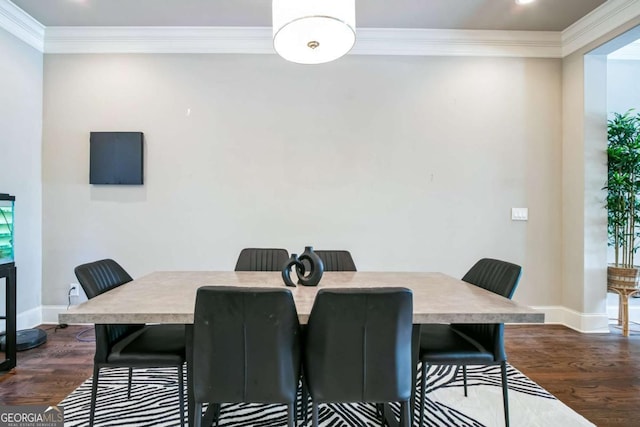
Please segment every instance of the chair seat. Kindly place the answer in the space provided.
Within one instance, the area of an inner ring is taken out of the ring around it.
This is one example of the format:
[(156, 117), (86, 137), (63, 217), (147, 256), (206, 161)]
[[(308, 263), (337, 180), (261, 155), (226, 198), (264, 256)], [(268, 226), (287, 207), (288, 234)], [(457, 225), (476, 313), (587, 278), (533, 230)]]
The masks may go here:
[(184, 325), (148, 325), (142, 329), (126, 337), (114, 345), (111, 352), (108, 357), (107, 362), (113, 364), (148, 366), (178, 365), (184, 363), (185, 359), (185, 329)]
[(476, 341), (453, 329), (450, 325), (444, 324), (427, 324), (421, 326), (420, 347), (420, 360), (429, 364), (472, 364), (477, 363), (481, 364), (492, 363), (494, 359), (492, 352), (486, 349)]

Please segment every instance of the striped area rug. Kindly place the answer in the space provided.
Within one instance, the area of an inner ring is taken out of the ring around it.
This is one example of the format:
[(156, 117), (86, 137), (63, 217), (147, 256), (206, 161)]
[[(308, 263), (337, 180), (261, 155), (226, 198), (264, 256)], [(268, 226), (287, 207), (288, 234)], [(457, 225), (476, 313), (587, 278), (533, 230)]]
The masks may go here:
[[(105, 369), (101, 371), (95, 420), (95, 426), (179, 426), (179, 420), (176, 369), (142, 369), (134, 370), (131, 398), (127, 398), (127, 369)], [(468, 367), (468, 398), (463, 393), (462, 370), (456, 367), (432, 366), (429, 371), (426, 408), (426, 425), (430, 427), (451, 426), (503, 426), (504, 420), (499, 367)], [(512, 426), (566, 426), (594, 426), (516, 369), (508, 366), (510, 419)], [(225, 404), (222, 408), (219, 426), (224, 427), (265, 427), (286, 426), (286, 409), (284, 405)], [(367, 404), (333, 404), (320, 406), (320, 425), (328, 427), (381, 426), (376, 416), (375, 406)], [(88, 424), (91, 387), (90, 378), (60, 403), (65, 408), (65, 426), (84, 426)], [(418, 407), (413, 413), (418, 415)]]

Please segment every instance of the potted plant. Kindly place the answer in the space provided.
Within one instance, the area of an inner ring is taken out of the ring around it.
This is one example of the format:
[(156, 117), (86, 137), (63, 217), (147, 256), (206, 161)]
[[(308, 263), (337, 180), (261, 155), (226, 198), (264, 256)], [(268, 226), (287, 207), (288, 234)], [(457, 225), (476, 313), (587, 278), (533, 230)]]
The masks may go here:
[(635, 114), (632, 109), (623, 114), (614, 113), (614, 117), (608, 121), (608, 179), (606, 187), (607, 193), (606, 205), (608, 212), (608, 229), (609, 245), (615, 249), (615, 262), (608, 267), (608, 286), (618, 288), (639, 289), (639, 267), (635, 265), (635, 257), (639, 244), (638, 239), (640, 235), (640, 114)]

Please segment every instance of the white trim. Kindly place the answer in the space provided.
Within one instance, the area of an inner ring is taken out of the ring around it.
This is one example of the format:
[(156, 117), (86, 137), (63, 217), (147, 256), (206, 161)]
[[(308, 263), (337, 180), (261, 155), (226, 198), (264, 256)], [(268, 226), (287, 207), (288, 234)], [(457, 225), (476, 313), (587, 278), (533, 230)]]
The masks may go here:
[[(350, 54), (361, 55), (475, 56), (562, 58), (572, 53), (640, 15), (640, 0), (609, 0), (563, 31), (559, 32), (460, 30), (359, 28), (356, 44)], [(46, 53), (210, 53), (273, 54), (271, 27), (45, 27), (9, 0), (0, 0), (0, 27), (37, 49)]]
[(365, 29), (358, 29), (358, 37), (351, 54), (370, 55), (454, 56), (522, 57), (560, 58), (562, 51), (560, 33), (556, 32), (532, 31), (499, 31), (477, 30), (445, 30), (423, 29)]
[(608, 0), (602, 5), (563, 31), (562, 32), (562, 57), (567, 56), (622, 25), (640, 16), (640, 0)]
[(271, 29), (264, 27), (47, 27), (46, 32), (44, 53), (225, 53), (274, 54), (271, 39)]
[(571, 309), (561, 306), (534, 306), (533, 308), (545, 313), (545, 324), (560, 324), (568, 327), (582, 333), (609, 333), (608, 318), (607, 313), (581, 313)]
[(59, 324), (58, 318), (58, 314), (63, 312), (67, 310), (67, 306), (63, 305), (47, 305), (42, 307), (42, 324)]
[(544, 313), (545, 315), (545, 324), (560, 324), (564, 325), (564, 308), (560, 306), (537, 306), (533, 308)]
[(42, 52), (44, 48), (45, 27), (40, 23), (9, 0), (0, 0), (0, 28), (4, 29), (29, 45)]
[(42, 324), (42, 308), (43, 307), (39, 306), (23, 312), (17, 314), (16, 321), (17, 330), (30, 329)]
[[(44, 52), (50, 54), (75, 53), (225, 53), (248, 54), (275, 54), (272, 43), (272, 29), (267, 27), (47, 27)], [(356, 44), (349, 54), (354, 55), (484, 56), (560, 58), (562, 50), (559, 32), (495, 31), (408, 29), (377, 29), (359, 28)]]

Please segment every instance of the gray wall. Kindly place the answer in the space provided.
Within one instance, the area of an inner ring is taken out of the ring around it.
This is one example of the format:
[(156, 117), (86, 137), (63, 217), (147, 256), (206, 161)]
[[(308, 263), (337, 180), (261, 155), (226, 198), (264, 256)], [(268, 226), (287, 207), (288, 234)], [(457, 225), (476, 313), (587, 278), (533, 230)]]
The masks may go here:
[[(297, 66), (270, 55), (45, 55), (43, 162), (44, 256), (43, 305), (64, 304), (74, 265), (103, 257), (115, 257), (134, 277), (156, 270), (189, 269), (232, 269), (240, 248), (254, 246), (282, 247), (300, 252), (307, 243), (324, 249), (350, 249), (360, 270), (438, 270), (460, 277), (480, 256), (503, 258), (524, 265), (524, 276), (515, 298), (531, 305), (561, 304), (562, 271), (561, 258), (561, 61), (540, 59), (350, 56), (323, 66)], [(89, 131), (144, 131), (146, 142), (144, 187), (89, 186), (88, 181)], [(529, 207), (529, 222), (511, 222), (510, 207)]]
[[(0, 28), (0, 192), (16, 195), (15, 240), (15, 259), (18, 271), (17, 310), (25, 316), (29, 310), (38, 308), (41, 303), (42, 269), (42, 208), (41, 161), (42, 111), (42, 89), (43, 61), (42, 54)], [(41, 322), (39, 312), (30, 314), (36, 318), (19, 317), (19, 327), (31, 327), (35, 323)]]

